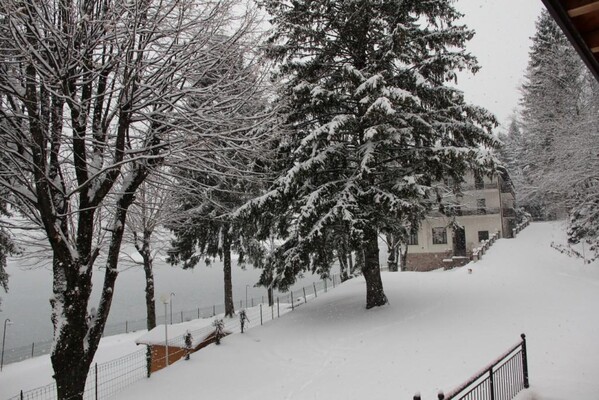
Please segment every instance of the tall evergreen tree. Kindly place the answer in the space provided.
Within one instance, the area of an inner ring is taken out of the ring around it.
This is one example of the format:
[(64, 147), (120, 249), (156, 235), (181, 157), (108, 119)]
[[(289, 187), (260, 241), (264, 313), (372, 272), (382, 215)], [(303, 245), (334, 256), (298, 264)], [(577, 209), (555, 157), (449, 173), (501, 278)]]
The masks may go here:
[(420, 215), (431, 206), (431, 183), (448, 175), (459, 181), (466, 169), (484, 170), (492, 165), (492, 157), (479, 146), (493, 146), (495, 142), (490, 132), (496, 121), (487, 111), (465, 103), (462, 93), (446, 84), (456, 78), (456, 71), (464, 69), (475, 71), (479, 69), (473, 56), (465, 52), (464, 46), (474, 33), (455, 22), (461, 16), (447, 0), (363, 0), (359, 1), (315, 0), (276, 1), (265, 0), (261, 3), (272, 17), (273, 33), (268, 42), (267, 55), (276, 62), (283, 87), (278, 101), (285, 106), (292, 160), (290, 165), (267, 193), (252, 203), (254, 211), (278, 214), (279, 232), (283, 239), (273, 266), (277, 276), (292, 277), (308, 269), (318, 272), (328, 271), (334, 259), (329, 250), (328, 233), (337, 226), (345, 226), (367, 284), (366, 308), (380, 306), (386, 303), (379, 267), (378, 231), (392, 218), (399, 224), (412, 215)]
[(596, 150), (599, 146), (599, 86), (589, 73), (563, 33), (548, 12), (543, 12), (537, 21), (535, 34), (530, 52), (525, 84), (522, 89), (522, 107), (519, 117), (521, 133), (510, 129), (510, 133), (504, 140), (503, 160), (512, 168), (512, 175), (519, 197), (519, 203), (526, 208), (537, 218), (557, 217), (568, 213), (570, 218), (569, 240), (573, 243), (587, 242), (596, 257), (599, 252), (597, 235), (599, 223), (598, 214), (599, 158)]
[(541, 14), (536, 24), (536, 31), (530, 51), (525, 83), (522, 88), (521, 113), (521, 120), (523, 135), (519, 160), (524, 176), (517, 189), (520, 194), (521, 203), (539, 218), (555, 216), (564, 212), (568, 206), (570, 184), (564, 179), (564, 163), (569, 161), (563, 158), (571, 144), (571, 139), (579, 135), (581, 131), (580, 121), (583, 112), (585, 92), (585, 67), (563, 33), (547, 11)]
[[(182, 264), (183, 268), (194, 268), (202, 259), (209, 263), (216, 257), (223, 259), (225, 316), (232, 317), (235, 312), (232, 279), (232, 252), (236, 251), (240, 256), (240, 263), (244, 263), (243, 237), (244, 229), (231, 214), (257, 192), (261, 165), (268, 153), (264, 144), (270, 141), (266, 134), (273, 128), (264, 126), (269, 119), (265, 92), (266, 88), (262, 83), (262, 73), (254, 64), (246, 65), (246, 57), (250, 56), (248, 48), (236, 47), (236, 42), (223, 36), (217, 44), (227, 50), (228, 56), (219, 60), (219, 64), (212, 74), (203, 77), (201, 84), (230, 80), (231, 76), (244, 77), (228, 86), (228, 90), (206, 98), (201, 93), (197, 99), (200, 103), (208, 101), (220, 105), (223, 114), (228, 116), (229, 140), (235, 141), (235, 137), (252, 136), (247, 132), (255, 132), (255, 141), (249, 146), (231, 146), (225, 141), (209, 150), (215, 150), (205, 157), (214, 159), (211, 171), (195, 169), (187, 163), (177, 171), (178, 188), (175, 192), (174, 201), (178, 214), (168, 225), (174, 235), (169, 260), (172, 264)], [(244, 92), (248, 100), (240, 105), (230, 100)], [(224, 128), (211, 126), (209, 122), (203, 128), (208, 131)]]

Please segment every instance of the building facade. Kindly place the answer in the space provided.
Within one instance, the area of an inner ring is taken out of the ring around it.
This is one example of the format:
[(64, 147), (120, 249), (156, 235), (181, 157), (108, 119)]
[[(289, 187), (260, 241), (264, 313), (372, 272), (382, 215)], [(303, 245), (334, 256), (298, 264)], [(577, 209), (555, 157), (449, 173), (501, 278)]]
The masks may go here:
[(515, 197), (513, 186), (506, 170), (501, 167), (493, 177), (475, 177), (472, 173), (466, 176), (459, 195), (454, 194), (448, 190), (448, 194), (443, 200), (442, 210), (430, 213), (421, 223), (419, 230), (410, 237), (405, 269), (413, 271), (428, 271), (440, 268), (450, 268), (464, 264), (470, 261), (473, 249), (477, 248), (483, 240), (489, 239), (495, 232), (499, 232), (499, 237), (506, 238), (512, 237), (512, 230), (516, 226)]

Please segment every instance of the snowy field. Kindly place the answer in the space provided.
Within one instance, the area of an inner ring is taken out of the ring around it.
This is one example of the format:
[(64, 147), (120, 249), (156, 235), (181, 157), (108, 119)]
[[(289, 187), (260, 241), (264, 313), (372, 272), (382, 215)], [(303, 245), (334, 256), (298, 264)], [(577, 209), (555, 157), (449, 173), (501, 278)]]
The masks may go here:
[[(549, 246), (552, 241), (565, 243), (565, 236), (559, 223), (533, 223), (514, 240), (499, 240), (480, 262), (453, 271), (424, 273), (383, 273), (385, 290), (390, 301), (389, 306), (365, 311), (365, 285), (362, 279), (352, 280), (276, 321), (226, 338), (221, 346), (210, 346), (193, 355), (190, 361), (181, 361), (122, 392), (117, 398), (125, 400), (152, 399), (283, 399), (411, 399), (415, 392), (420, 391), (423, 399), (436, 399), (436, 391), (452, 389), (519, 340), (520, 333), (527, 333), (531, 389), (519, 395), (518, 400), (596, 400), (599, 396), (599, 320), (595, 309), (599, 303), (599, 262), (588, 265), (559, 253)], [(0, 398), (7, 398), (20, 390), (47, 384), (52, 379), (47, 356), (9, 365), (0, 374)], [(137, 333), (104, 339), (98, 359), (134, 351)], [(471, 266), (473, 274), (466, 273)]]

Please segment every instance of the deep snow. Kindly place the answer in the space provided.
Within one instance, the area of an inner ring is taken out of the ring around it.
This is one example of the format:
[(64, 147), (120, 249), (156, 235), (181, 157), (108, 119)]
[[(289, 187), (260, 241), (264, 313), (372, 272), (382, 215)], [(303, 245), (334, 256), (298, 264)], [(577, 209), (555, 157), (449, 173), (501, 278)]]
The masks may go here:
[[(584, 266), (581, 260), (571, 259), (549, 247), (551, 241), (564, 242), (565, 236), (560, 223), (533, 223), (515, 239), (500, 239), (479, 262), (460, 269), (427, 273), (383, 273), (385, 291), (391, 303), (387, 306), (365, 311), (365, 285), (363, 279), (354, 279), (272, 323), (227, 337), (220, 346), (210, 346), (193, 355), (190, 361), (181, 361), (126, 389), (117, 398), (128, 400), (169, 398), (178, 399), (208, 398), (213, 399), (410, 399), (419, 390), (424, 399), (435, 399), (438, 390), (449, 390), (466, 379), (517, 341), (523, 331), (528, 339), (531, 389), (521, 394), (518, 399), (599, 399), (599, 324), (595, 308), (599, 301), (599, 262)], [(13, 381), (19, 379), (30, 382), (29, 388), (48, 383), (51, 371), (42, 372), (42, 358), (9, 365), (0, 374), (0, 397), (5, 398), (19, 392)], [(109, 338), (135, 341), (135, 334)]]

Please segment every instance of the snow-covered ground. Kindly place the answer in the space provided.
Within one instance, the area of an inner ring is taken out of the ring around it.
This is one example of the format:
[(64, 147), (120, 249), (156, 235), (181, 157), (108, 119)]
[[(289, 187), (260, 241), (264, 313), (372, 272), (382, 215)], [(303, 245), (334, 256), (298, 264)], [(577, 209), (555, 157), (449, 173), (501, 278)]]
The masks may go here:
[[(533, 223), (514, 240), (499, 240), (480, 262), (460, 269), (427, 273), (383, 273), (384, 284), (390, 305), (365, 311), (365, 285), (363, 279), (354, 279), (299, 308), (275, 322), (227, 337), (220, 346), (210, 346), (193, 355), (191, 361), (181, 361), (126, 389), (117, 398), (127, 400), (168, 398), (179, 399), (209, 398), (214, 399), (411, 399), (415, 392), (420, 391), (423, 399), (435, 399), (438, 390), (448, 390), (462, 382), (517, 341), (521, 332), (527, 333), (531, 389), (519, 395), (519, 400), (598, 399), (599, 395), (599, 320), (596, 309), (599, 299), (599, 262), (584, 266), (581, 260), (571, 259), (549, 247), (550, 242), (566, 242), (560, 223)], [(51, 374), (46, 356), (21, 363), (8, 365), (0, 375), (0, 397), (5, 398), (17, 393), (20, 388), (14, 381), (29, 382), (25, 389), (48, 383)], [(105, 343), (115, 340), (124, 341), (133, 350), (137, 333), (106, 338), (100, 354), (105, 351)]]

